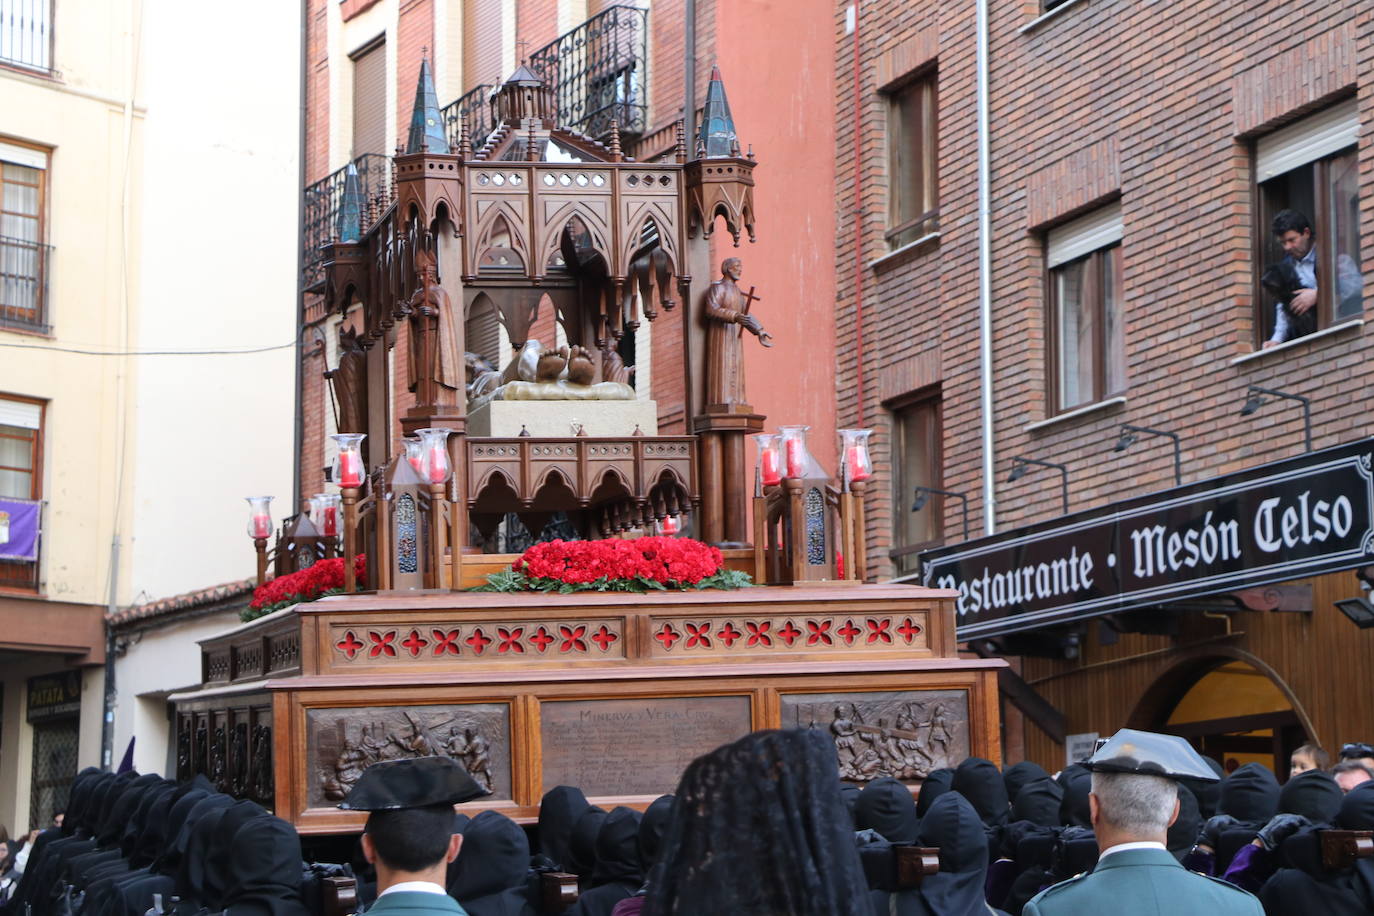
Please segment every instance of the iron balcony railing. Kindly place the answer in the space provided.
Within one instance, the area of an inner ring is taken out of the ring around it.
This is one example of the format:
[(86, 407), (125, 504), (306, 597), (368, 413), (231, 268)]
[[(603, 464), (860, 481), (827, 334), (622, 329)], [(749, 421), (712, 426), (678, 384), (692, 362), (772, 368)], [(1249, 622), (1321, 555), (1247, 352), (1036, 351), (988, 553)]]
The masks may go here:
[(594, 138), (605, 138), (614, 120), (622, 134), (638, 136), (647, 129), (647, 56), (648, 10), (619, 4), (607, 9), (530, 55), (528, 66), (554, 89), (558, 123)]
[(323, 246), (332, 239), (342, 238), (351, 233), (355, 239), (361, 235), (361, 221), (370, 200), (389, 187), (391, 175), (391, 157), (383, 154), (363, 154), (349, 164), (357, 170), (357, 209), (344, 207), (345, 192), (348, 188), (349, 165), (337, 170), (304, 190), (304, 216), (302, 289), (314, 287), (323, 280)]
[(52, 69), (52, 0), (0, 0), (0, 63), (51, 73)]
[(47, 333), (49, 329), (48, 314), (48, 281), (51, 246), (31, 241), (0, 236), (0, 327), (20, 329)]
[(441, 111), (451, 152), (456, 153), (459, 146), (460, 120), (466, 115), (471, 146), (475, 149), (479, 149), (495, 127), (491, 104), (489, 98), (493, 87), (489, 84), (481, 84), (445, 107)]

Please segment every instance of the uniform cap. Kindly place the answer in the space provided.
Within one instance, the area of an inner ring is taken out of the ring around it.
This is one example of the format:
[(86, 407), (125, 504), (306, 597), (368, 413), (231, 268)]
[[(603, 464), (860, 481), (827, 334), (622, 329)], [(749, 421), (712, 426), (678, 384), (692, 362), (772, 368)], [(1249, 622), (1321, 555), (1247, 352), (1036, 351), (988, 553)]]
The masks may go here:
[(442, 755), (379, 762), (367, 767), (338, 807), (347, 810), (371, 811), (396, 810), (446, 804), (457, 804), (492, 794), (479, 785), (457, 761)]
[(1218, 782), (1216, 774), (1186, 740), (1181, 737), (1123, 728), (1110, 738), (1083, 766), (1092, 772), (1121, 773), (1156, 776), (1175, 780), (1188, 779), (1203, 782)]

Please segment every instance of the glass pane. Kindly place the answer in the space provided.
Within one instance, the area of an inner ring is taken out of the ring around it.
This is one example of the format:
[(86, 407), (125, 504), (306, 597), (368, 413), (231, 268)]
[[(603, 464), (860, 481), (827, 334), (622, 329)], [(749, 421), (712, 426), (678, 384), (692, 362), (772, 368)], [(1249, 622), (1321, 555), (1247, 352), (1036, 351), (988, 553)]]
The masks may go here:
[(32, 498), (32, 475), (28, 472), (20, 471), (0, 470), (0, 498), (13, 498), (28, 499)]
[(1119, 244), (1098, 254), (1101, 266), (1101, 286), (1103, 299), (1104, 351), (1105, 364), (1104, 368), (1105, 390), (1102, 395), (1114, 395), (1126, 389), (1125, 336), (1125, 317), (1123, 313), (1122, 248)]
[(4, 437), (0, 437), (0, 466), (22, 469), (32, 469), (33, 444), (31, 440)]
[(33, 185), (15, 183), (13, 172), (17, 171), (38, 173), (34, 170), (7, 165), (5, 167), (5, 178), (3, 198), (0, 208), (10, 213), (38, 215), (38, 188)]
[(1094, 397), (1093, 384), (1093, 349), (1096, 330), (1093, 311), (1085, 301), (1085, 278), (1088, 262), (1085, 258), (1054, 270), (1056, 318), (1055, 325), (1057, 348), (1058, 378), (1058, 408), (1069, 409), (1092, 401)]
[[(926, 79), (915, 83), (892, 96), (889, 112), (889, 126), (890, 204), (889, 225), (896, 228), (934, 209), (933, 132), (934, 79)], [(924, 235), (924, 229), (918, 225), (901, 238), (890, 240), (894, 247)]]
[(0, 217), (0, 237), (29, 242), (38, 242), (38, 219), (34, 217), (4, 213)]
[[(940, 487), (938, 402), (926, 401), (897, 411), (894, 418), (896, 472), (893, 476), (894, 547), (902, 547), (938, 541), (942, 536), (944, 497), (932, 496), (919, 511), (911, 512), (916, 486)], [(895, 560), (898, 573), (915, 571), (918, 565), (915, 554)]]
[(1328, 168), (1330, 209), (1327, 236), (1331, 241), (1335, 256), (1336, 294), (1333, 298), (1333, 309), (1337, 319), (1355, 316), (1362, 312), (1363, 282), (1360, 258), (1359, 195), (1357, 152), (1353, 151), (1330, 159)]

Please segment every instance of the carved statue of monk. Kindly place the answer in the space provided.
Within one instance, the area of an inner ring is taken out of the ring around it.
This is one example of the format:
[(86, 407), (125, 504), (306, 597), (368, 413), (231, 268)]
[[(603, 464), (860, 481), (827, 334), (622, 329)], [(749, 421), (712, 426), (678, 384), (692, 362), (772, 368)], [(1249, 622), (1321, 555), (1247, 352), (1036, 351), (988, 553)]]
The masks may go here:
[(706, 404), (730, 406), (746, 404), (742, 350), (742, 330), (746, 330), (758, 337), (762, 346), (771, 347), (772, 339), (756, 318), (748, 313), (749, 297), (739, 289), (738, 283), (742, 270), (740, 258), (728, 258), (721, 264), (722, 277), (710, 284), (703, 313), (708, 326), (706, 353), (707, 365)]
[(337, 368), (324, 372), (324, 377), (330, 382), (337, 409), (338, 432), (359, 433), (367, 431), (367, 381), (366, 354), (362, 347), (358, 333), (343, 325), (339, 327), (339, 355)]
[[(409, 375), (409, 390), (416, 393), (425, 371), (425, 341), (429, 338), (429, 375), (435, 384), (435, 403), (456, 404), (456, 393), (465, 386), (466, 365), (458, 348), (453, 323), (453, 313), (447, 292), (439, 285), (436, 275), (434, 255), (421, 248), (415, 257), (419, 285), (406, 305), (410, 316)], [(424, 333), (430, 318), (437, 318), (438, 335)]]

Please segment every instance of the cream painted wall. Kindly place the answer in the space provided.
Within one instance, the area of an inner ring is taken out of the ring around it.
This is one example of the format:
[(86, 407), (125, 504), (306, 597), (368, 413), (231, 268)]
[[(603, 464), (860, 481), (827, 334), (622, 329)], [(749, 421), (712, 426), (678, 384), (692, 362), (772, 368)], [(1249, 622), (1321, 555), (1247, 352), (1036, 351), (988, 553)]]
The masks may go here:
[[(245, 495), (274, 494), (274, 517), (291, 514), (295, 319), (299, 182), (299, 5), (275, 0), (250, 0), (230, 6), (183, 3), (179, 0), (146, 0), (140, 67), (146, 116), (144, 130), (138, 348), (142, 350), (235, 350), (276, 347), (264, 353), (141, 357), (133, 417), (136, 427), (131, 575), (121, 586), (122, 602), (139, 603), (252, 576), (255, 560), (247, 537)], [(191, 35), (214, 36), (214, 41), (187, 41)]]
[(120, 758), (131, 737), (136, 737), (134, 763), (139, 772), (166, 772), (171, 729), (166, 710), (166, 696), (175, 691), (199, 687), (202, 678), (201, 657), (197, 642), (238, 626), (240, 622), (236, 613), (228, 612), (133, 634), (116, 663), (116, 684), (118, 697), (115, 708), (114, 756)]

